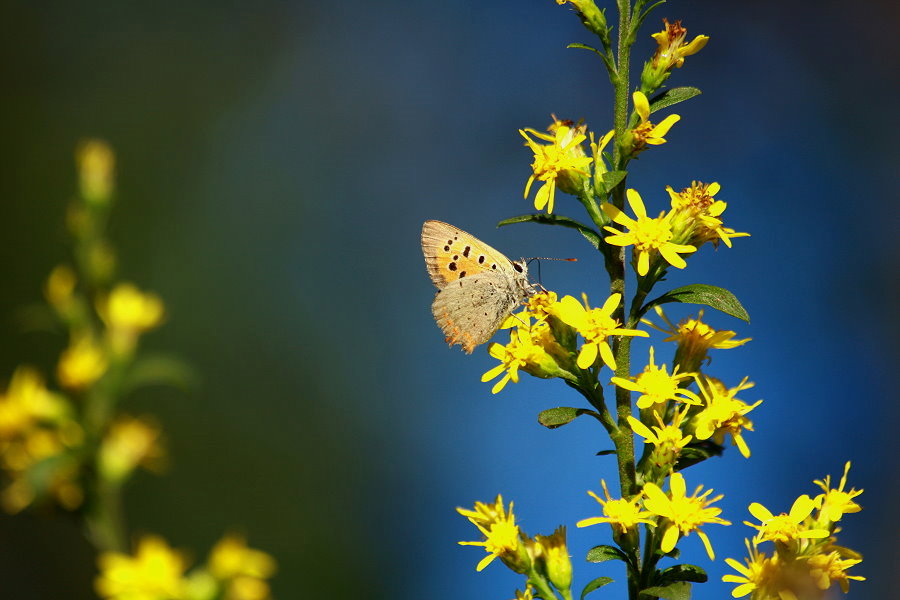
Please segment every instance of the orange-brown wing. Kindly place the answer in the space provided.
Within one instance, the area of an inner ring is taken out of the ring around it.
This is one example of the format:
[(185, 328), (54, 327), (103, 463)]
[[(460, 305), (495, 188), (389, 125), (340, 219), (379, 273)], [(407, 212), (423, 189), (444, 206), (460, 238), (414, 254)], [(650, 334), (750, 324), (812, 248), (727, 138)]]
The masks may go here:
[(513, 269), (511, 261), (503, 254), (469, 234), (453, 226), (443, 222), (431, 220), (424, 223), (422, 231), (422, 249), (430, 277), (438, 288), (442, 288), (451, 281), (483, 272), (492, 271), (500, 273)]

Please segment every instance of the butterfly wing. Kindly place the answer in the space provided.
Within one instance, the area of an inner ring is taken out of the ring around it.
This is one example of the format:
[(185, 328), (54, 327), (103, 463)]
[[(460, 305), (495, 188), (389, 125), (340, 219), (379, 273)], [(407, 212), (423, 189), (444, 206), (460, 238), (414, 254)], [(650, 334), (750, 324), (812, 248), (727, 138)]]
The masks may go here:
[(513, 267), (511, 261), (503, 254), (469, 234), (444, 222), (429, 220), (424, 223), (422, 231), (422, 248), (429, 274), (433, 282), (439, 289), (451, 282), (483, 272), (509, 272)]
[(525, 296), (521, 289), (510, 285), (510, 279), (502, 273), (490, 270), (453, 281), (444, 286), (436, 295), (432, 305), (433, 314), (437, 323), (446, 336), (446, 341), (451, 345), (459, 343), (466, 353), (471, 353), (476, 346), (485, 343), (496, 331), (503, 321)]

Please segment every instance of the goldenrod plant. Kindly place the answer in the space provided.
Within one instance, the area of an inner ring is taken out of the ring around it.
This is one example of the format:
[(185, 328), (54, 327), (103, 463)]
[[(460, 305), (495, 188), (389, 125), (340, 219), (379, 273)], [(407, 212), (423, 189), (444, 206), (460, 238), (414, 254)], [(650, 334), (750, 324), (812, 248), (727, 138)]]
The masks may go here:
[[(664, 306), (671, 303), (703, 305), (749, 323), (747, 311), (732, 293), (715, 285), (697, 284), (670, 289), (663, 287), (669, 269), (687, 269), (693, 256), (704, 249), (739, 246), (739, 238), (751, 235), (726, 226), (723, 186), (716, 182), (693, 182), (656, 189), (639, 188), (629, 175), (630, 162), (640, 157), (645, 166), (666, 150), (668, 132), (691, 125), (670, 112), (673, 106), (701, 94), (696, 87), (669, 87), (670, 78), (686, 72), (691, 57), (708, 45), (706, 34), (690, 38), (682, 22), (662, 20), (662, 29), (652, 33), (656, 51), (644, 61), (638, 82), (631, 83), (631, 49), (659, 2), (616, 0), (613, 19), (592, 0), (556, 0), (572, 9), (595, 39), (592, 44), (576, 43), (568, 46), (594, 53), (605, 67), (613, 92), (612, 128), (592, 131), (585, 122), (553, 117), (546, 133), (530, 127), (519, 130), (533, 159), (523, 192), (538, 211), (504, 220), (499, 226), (533, 223), (571, 228), (590, 244), (608, 274), (609, 296), (599, 299), (531, 287), (524, 307), (505, 321), (509, 343), (491, 343), (487, 351), (500, 362), (482, 376), (495, 395), (524, 373), (544, 379), (561, 379), (584, 403), (545, 409), (538, 417), (543, 426), (556, 429), (584, 415), (597, 421), (612, 442), (617, 465), (618, 485), (600, 480), (601, 494), (587, 492), (599, 503), (597, 515), (587, 515), (574, 526), (594, 530), (600, 542), (585, 556), (589, 563), (602, 563), (610, 576), (626, 579), (628, 600), (691, 598), (692, 585), (708, 581), (704, 567), (679, 562), (680, 547), (698, 538), (709, 559), (714, 561), (716, 530), (750, 517), (746, 559), (725, 559), (736, 572), (722, 578), (736, 585), (731, 595), (756, 600), (819, 600), (865, 578), (849, 572), (862, 560), (858, 553), (837, 543), (843, 516), (861, 510), (856, 498), (863, 492), (848, 486), (849, 461), (836, 488), (829, 476), (814, 482), (821, 494), (800, 496), (785, 513), (752, 503), (744, 515), (724, 515), (718, 504), (729, 482), (701, 483), (690, 467), (724, 453), (727, 461), (750, 459), (754, 413), (768, 407), (748, 395), (754, 384), (747, 378), (729, 382), (710, 365), (711, 354), (744, 346), (751, 340), (729, 330), (717, 330), (705, 322), (703, 309), (676, 324), (665, 315)], [(587, 596), (613, 580), (605, 573), (573, 591), (573, 568), (563, 525), (549, 535), (527, 535), (501, 495), (458, 512), (475, 526), (479, 539), (459, 543), (483, 548), (476, 570), (499, 563), (523, 577), (521, 589), (514, 592), (516, 599), (570, 600)], [(465, 339), (468, 313), (460, 307), (456, 291), (442, 326), (453, 333), (447, 340)], [(648, 356), (632, 356), (631, 345), (634, 337), (653, 338)], [(458, 251), (453, 238), (446, 241), (448, 254)], [(580, 207), (584, 218), (567, 216)], [(431, 258), (440, 267), (440, 248)], [(467, 282), (473, 292), (487, 289)], [(484, 323), (473, 317), (478, 332)]]
[(2, 475), (0, 506), (11, 515), (36, 506), (73, 512), (83, 523), (86, 536), (99, 553), (95, 590), (101, 598), (112, 600), (268, 600), (271, 596), (268, 582), (277, 568), (272, 556), (248, 546), (243, 536), (227, 534), (213, 546), (206, 561), (191, 566), (187, 553), (172, 548), (162, 537), (147, 534), (135, 539), (131, 550), (121, 490), (138, 468), (160, 472), (167, 462), (162, 425), (151, 416), (130, 414), (127, 409), (128, 396), (136, 389), (147, 384), (185, 385), (191, 378), (190, 370), (173, 357), (146, 354), (141, 351), (141, 337), (164, 324), (167, 314), (162, 298), (118, 277), (116, 253), (105, 232), (116, 197), (114, 151), (104, 140), (86, 140), (76, 150), (79, 190), (69, 207), (66, 220), (72, 243), (72, 260), (60, 263), (49, 274), (44, 290), (48, 315), (69, 341), (55, 365), (55, 387), (35, 366), (17, 366), (0, 396), (0, 468)]

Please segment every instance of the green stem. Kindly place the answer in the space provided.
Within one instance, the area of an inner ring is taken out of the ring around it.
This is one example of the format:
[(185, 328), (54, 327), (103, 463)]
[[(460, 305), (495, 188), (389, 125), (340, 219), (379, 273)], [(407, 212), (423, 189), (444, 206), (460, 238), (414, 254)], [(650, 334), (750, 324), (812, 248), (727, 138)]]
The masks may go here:
[[(626, 133), (628, 103), (630, 46), (629, 41), (631, 25), (631, 0), (617, 0), (619, 15), (617, 59), (617, 75), (614, 87), (614, 120), (616, 141), (614, 153), (614, 161), (617, 169), (623, 162), (621, 141)], [(616, 411), (618, 419), (618, 431), (613, 439), (617, 452), (622, 497), (631, 497), (635, 492), (635, 473), (633, 436), (627, 421), (632, 409), (631, 395), (628, 390), (616, 387)], [(624, 248), (619, 247), (609, 261), (610, 273), (610, 292), (622, 294), (623, 301), (616, 309), (612, 316), (621, 323), (625, 323), (625, 257)], [(626, 378), (630, 377), (630, 337), (618, 336), (613, 339), (613, 352), (617, 366), (616, 376)], [(613, 191), (613, 204), (621, 209), (624, 205), (626, 180), (624, 178)]]
[(97, 474), (92, 505), (85, 517), (89, 539), (98, 551), (126, 552), (125, 528), (120, 486), (104, 480)]
[(558, 596), (554, 593), (552, 589), (545, 579), (533, 569), (529, 574), (528, 580), (536, 590), (539, 596), (544, 600), (559, 600)]

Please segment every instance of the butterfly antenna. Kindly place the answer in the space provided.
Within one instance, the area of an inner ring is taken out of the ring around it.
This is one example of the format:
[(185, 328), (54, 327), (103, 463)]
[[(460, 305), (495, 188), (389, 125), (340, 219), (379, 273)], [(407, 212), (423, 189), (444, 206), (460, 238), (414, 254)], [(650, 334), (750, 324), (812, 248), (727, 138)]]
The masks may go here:
[[(572, 262), (576, 262), (578, 258), (566, 258), (544, 257), (533, 257), (526, 259), (526, 264), (530, 264), (532, 261), (551, 260), (563, 261)], [(542, 288), (544, 287), (541, 282), (542, 279), (541, 274), (541, 264), (542, 263), (538, 262), (538, 283)]]

